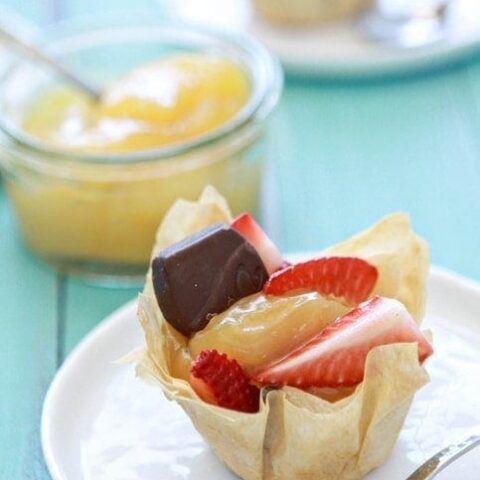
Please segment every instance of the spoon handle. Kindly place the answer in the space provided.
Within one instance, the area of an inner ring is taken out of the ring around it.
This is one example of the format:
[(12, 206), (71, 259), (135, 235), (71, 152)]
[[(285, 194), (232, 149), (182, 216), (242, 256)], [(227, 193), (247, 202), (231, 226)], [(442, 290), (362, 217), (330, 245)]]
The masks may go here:
[(15, 48), (20, 53), (42, 64), (46, 65), (54, 70), (59, 74), (84, 92), (94, 100), (97, 101), (100, 99), (101, 95), (100, 91), (95, 87), (80, 77), (66, 66), (62, 64), (35, 46), (18, 37), (0, 25), (0, 43), (8, 44)]
[(474, 435), (461, 442), (451, 445), (443, 449), (428, 460), (422, 465), (412, 474), (405, 480), (429, 480), (434, 478), (438, 473), (455, 460), (480, 444), (480, 435)]

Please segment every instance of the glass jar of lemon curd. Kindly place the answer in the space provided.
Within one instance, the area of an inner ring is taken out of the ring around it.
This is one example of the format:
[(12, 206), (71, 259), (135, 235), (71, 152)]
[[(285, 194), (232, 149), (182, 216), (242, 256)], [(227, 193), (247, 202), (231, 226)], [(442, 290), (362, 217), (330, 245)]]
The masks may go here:
[(21, 62), (11, 66), (0, 82), (0, 159), (6, 190), (15, 210), (19, 226), (28, 246), (51, 264), (65, 271), (86, 276), (134, 277), (145, 273), (156, 229), (166, 211), (177, 198), (196, 199), (207, 184), (215, 186), (228, 200), (235, 214), (243, 210), (256, 211), (259, 203), (262, 167), (266, 155), (265, 124), (280, 96), (283, 78), (278, 63), (259, 43), (245, 36), (229, 36), (186, 26), (167, 26), (144, 18), (141, 24), (130, 18), (109, 24), (105, 21), (66, 25), (49, 33), (44, 42), (47, 50), (103, 89), (102, 105), (96, 105), (41, 67)]

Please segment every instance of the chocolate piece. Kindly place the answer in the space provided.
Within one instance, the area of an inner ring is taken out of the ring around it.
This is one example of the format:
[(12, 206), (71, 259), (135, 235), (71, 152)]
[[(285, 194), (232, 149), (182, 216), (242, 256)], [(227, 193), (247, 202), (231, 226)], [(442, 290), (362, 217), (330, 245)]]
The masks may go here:
[(165, 249), (152, 262), (152, 279), (157, 301), (166, 320), (175, 328), (188, 337), (205, 327), (212, 316), (221, 312), (240, 299), (261, 290), (268, 277), (264, 264), (253, 246), (240, 234), (226, 225), (216, 224), (201, 231)]

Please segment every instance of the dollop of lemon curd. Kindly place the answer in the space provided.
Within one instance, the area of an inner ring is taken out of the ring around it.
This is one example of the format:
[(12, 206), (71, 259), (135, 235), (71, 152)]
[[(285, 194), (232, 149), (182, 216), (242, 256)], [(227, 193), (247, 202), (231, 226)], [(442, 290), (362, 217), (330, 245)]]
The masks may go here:
[(212, 131), (234, 117), (247, 102), (250, 94), (250, 82), (244, 70), (234, 62), (222, 57), (190, 54), (166, 58), (137, 68), (106, 89), (100, 102), (94, 102), (74, 89), (63, 88), (51, 91), (35, 99), (23, 119), (23, 129), (32, 136), (54, 147), (86, 153), (117, 153), (134, 152), (167, 146), (195, 138)]
[(93, 103), (73, 89), (59, 88), (40, 94), (32, 100), (23, 115), (23, 130), (41, 142), (66, 152), (52, 167), (53, 175), (35, 176), (18, 181), (6, 181), (26, 240), (33, 250), (54, 261), (61, 259), (117, 264), (144, 264), (148, 262), (155, 231), (167, 210), (177, 198), (196, 199), (206, 184), (212, 184), (225, 195), (234, 213), (246, 210), (255, 211), (258, 202), (261, 162), (256, 149), (248, 150), (247, 146), (257, 138), (256, 132), (250, 140), (242, 140), (236, 150), (223, 146), (184, 158), (173, 158), (150, 162), (101, 164), (68, 161), (68, 152), (95, 154), (133, 153), (177, 144), (199, 137), (220, 127), (234, 117), (246, 104), (251, 94), (250, 78), (242, 67), (228, 58), (207, 54), (177, 54), (137, 68), (105, 89), (101, 102)]
[(189, 342), (189, 349), (193, 359), (204, 349), (216, 349), (235, 359), (249, 374), (269, 363), (282, 357), (307, 341), (338, 317), (344, 315), (350, 308), (333, 299), (322, 296), (315, 292), (306, 292), (292, 295), (276, 296), (257, 294), (241, 299), (224, 312), (213, 317), (205, 328), (194, 335)]

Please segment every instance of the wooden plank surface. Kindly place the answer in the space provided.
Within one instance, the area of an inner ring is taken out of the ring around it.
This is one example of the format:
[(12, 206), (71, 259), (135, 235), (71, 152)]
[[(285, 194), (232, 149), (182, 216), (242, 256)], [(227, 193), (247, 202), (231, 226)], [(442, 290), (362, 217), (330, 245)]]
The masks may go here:
[(440, 74), (401, 82), (379, 82), (336, 87), (323, 83), (291, 81), (287, 86), (280, 111), (275, 121), (274, 160), (277, 178), (277, 199), (272, 200), (281, 218), (274, 222), (278, 229), (276, 236), (285, 250), (315, 250), (352, 234), (389, 212), (400, 210), (410, 213), (416, 228), (431, 243), (432, 261), (480, 279), (480, 258), (476, 253), (479, 245), (480, 227), (475, 214), (480, 210), (480, 162), (478, 102), (473, 102), (472, 85), (476, 85), (480, 93), (480, 69), (477, 65)]
[(64, 323), (64, 327), (62, 351), (62, 356), (66, 356), (84, 336), (103, 319), (123, 304), (137, 296), (139, 288), (110, 288), (88, 285), (76, 279), (68, 279), (65, 284), (65, 309), (63, 319)]
[(0, 323), (0, 363), (1, 367), (0, 380), (0, 478), (7, 480), (48, 478), (42, 457), (39, 438), (40, 416), (44, 394), (56, 370), (56, 353), (57, 349), (56, 334), (57, 325), (56, 310), (56, 276), (54, 272), (25, 252), (15, 231), (11, 213), (0, 184), (0, 304), (1, 308)]

